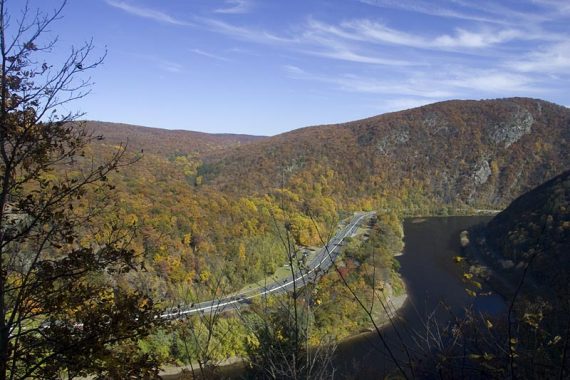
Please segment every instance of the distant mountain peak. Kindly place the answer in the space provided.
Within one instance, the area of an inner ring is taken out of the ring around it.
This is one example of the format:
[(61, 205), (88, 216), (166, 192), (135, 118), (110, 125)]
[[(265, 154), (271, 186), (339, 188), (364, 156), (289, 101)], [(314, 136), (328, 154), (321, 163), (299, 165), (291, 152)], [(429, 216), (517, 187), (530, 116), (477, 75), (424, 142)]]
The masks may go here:
[[(277, 174), (284, 167), (294, 167), (290, 173), (300, 176), (319, 170), (333, 170), (348, 183), (354, 184), (340, 196), (358, 197), (362, 189), (371, 193), (402, 187), (404, 183), (415, 182), (424, 194), (448, 204), (454, 203), (492, 206), (505, 205), (515, 197), (569, 167), (568, 144), (570, 137), (570, 109), (538, 99), (516, 97), (487, 100), (452, 100), (339, 124), (307, 127), (253, 142), (246, 147), (208, 154), (208, 164), (216, 168), (207, 180), (211, 183), (245, 192), (262, 192), (278, 186), (282, 176)], [(244, 182), (244, 177), (253, 178)]]
[(147, 127), (129, 124), (95, 121), (83, 121), (85, 127), (98, 135), (103, 135), (107, 144), (115, 144), (128, 142), (130, 148), (134, 150), (139, 150), (144, 149), (144, 151), (160, 154), (165, 154), (177, 152), (182, 153), (186, 153), (201, 154), (250, 143), (265, 138), (262, 136), (256, 136), (241, 134), (213, 134), (201, 132), (182, 130), (173, 130)]

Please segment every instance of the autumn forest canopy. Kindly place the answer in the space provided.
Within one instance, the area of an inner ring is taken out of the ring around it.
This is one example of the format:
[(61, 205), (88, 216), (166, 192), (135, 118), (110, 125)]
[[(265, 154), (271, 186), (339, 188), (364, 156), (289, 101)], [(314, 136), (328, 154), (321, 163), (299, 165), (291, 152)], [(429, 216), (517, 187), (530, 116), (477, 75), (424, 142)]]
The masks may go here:
[[(86, 121), (84, 114), (67, 111), (93, 87), (88, 74), (99, 67), (105, 58), (94, 55), (91, 42), (73, 49), (59, 66), (48, 60), (55, 41), (42, 36), (61, 16), (65, 5), (49, 15), (25, 9), (19, 18), (9, 16), (5, 1), (0, 1), (0, 55), (1, 61), (0, 110), (0, 380), (34, 378), (157, 378), (165, 365), (186, 366), (192, 379), (222, 376), (221, 363), (240, 362), (239, 376), (250, 378), (330, 378), (335, 372), (335, 346), (343, 339), (367, 328), (380, 337), (387, 373), (407, 378), (438, 376), (522, 377), (568, 376), (569, 311), (568, 290), (570, 212), (568, 173), (569, 167), (570, 109), (544, 100), (520, 97), (485, 100), (452, 100), (340, 124), (307, 127), (270, 137), (167, 130), (101, 121)], [(510, 306), (504, 315), (486, 318), (467, 313), (452, 326), (451, 317), (441, 326), (442, 336), (433, 345), (451, 347), (443, 352), (431, 347), (420, 354), (405, 347), (390, 347), (384, 342), (382, 326), (391, 325), (407, 294), (396, 256), (404, 250), (403, 218), (475, 214), (504, 210), (487, 225), (469, 231), (471, 242), (456, 262), (465, 263), (465, 288), (476, 296), (484, 283), (501, 291)], [(286, 284), (304, 271), (315, 275), (298, 286), (268, 296), (243, 298), (272, 283)], [(201, 313), (192, 311), (209, 300), (230, 301), (242, 306), (219, 313), (212, 307)], [(338, 238), (333, 253), (321, 247)]]

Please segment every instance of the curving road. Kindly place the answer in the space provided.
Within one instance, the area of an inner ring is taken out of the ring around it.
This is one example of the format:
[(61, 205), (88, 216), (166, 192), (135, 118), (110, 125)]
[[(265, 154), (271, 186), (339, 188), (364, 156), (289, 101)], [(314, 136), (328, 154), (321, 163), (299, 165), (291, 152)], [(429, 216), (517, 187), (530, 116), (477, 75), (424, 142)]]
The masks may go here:
[(272, 294), (278, 294), (293, 291), (294, 287), (298, 289), (303, 287), (308, 283), (313, 282), (328, 270), (339, 254), (339, 248), (345, 238), (352, 236), (361, 221), (368, 219), (374, 215), (374, 212), (361, 212), (355, 214), (349, 223), (339, 231), (333, 238), (328, 241), (327, 245), (321, 248), (313, 260), (307, 264), (307, 268), (297, 271), (294, 276), (290, 276), (283, 280), (274, 282), (262, 287), (238, 294), (214, 300), (207, 301), (178, 308), (169, 309), (160, 317), (168, 319), (184, 318), (199, 313), (217, 313), (241, 308), (250, 304), (252, 298)]

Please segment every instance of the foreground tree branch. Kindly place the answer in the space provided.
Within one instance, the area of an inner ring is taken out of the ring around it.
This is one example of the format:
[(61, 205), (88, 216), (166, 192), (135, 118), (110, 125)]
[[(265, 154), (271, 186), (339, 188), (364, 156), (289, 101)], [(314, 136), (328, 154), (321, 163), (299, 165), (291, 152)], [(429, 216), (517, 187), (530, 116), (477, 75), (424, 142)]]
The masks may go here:
[[(50, 14), (34, 13), (25, 4), (15, 25), (9, 25), (11, 19), (4, 0), (0, 1), (0, 323), (0, 380), (31, 378), (56, 378), (63, 373), (69, 378), (91, 374), (102, 376), (156, 375), (156, 364), (149, 358), (135, 355), (133, 343), (157, 323), (152, 300), (140, 292), (117, 285), (116, 279), (139, 267), (139, 256), (128, 247), (134, 231), (125, 230), (119, 221), (102, 218), (109, 206), (107, 194), (114, 188), (106, 179), (109, 174), (136, 161), (127, 159), (126, 145), (121, 145), (105, 159), (89, 159), (85, 153), (90, 143), (101, 138), (85, 130), (81, 123), (73, 122), (82, 114), (74, 112), (60, 113), (59, 108), (87, 95), (91, 86), (91, 79), (84, 79), (84, 73), (99, 66), (105, 56), (93, 59), (93, 43), (88, 42), (78, 48), (73, 48), (59, 66), (39, 60), (55, 46), (57, 38), (42, 45), (48, 27), (61, 17), (65, 1)], [(89, 236), (94, 227), (101, 232), (98, 236)]]

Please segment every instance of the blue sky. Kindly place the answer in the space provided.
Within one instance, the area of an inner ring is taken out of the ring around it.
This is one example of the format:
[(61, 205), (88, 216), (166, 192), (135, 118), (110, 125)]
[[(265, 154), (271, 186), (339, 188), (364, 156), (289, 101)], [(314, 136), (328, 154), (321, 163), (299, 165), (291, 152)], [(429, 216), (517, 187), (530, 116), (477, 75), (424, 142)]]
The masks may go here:
[[(272, 135), (304, 126), (348, 121), (448, 99), (474, 99), (519, 96), (537, 97), (568, 106), (570, 101), (570, 2), (565, 0), (507, 0), (501, 1), (467, 0), (130, 0), (70, 0), (61, 18), (51, 29), (53, 35), (59, 35), (59, 44), (53, 55), (61, 55), (71, 46), (93, 38), (97, 54), (108, 52), (104, 64), (91, 73), (95, 85), (89, 97), (73, 104), (90, 119), (120, 122), (173, 129)], [(48, 12), (59, 4), (58, 0), (33, 0), (30, 4)], [(9, 5), (14, 8), (19, 1), (10, 1)]]

